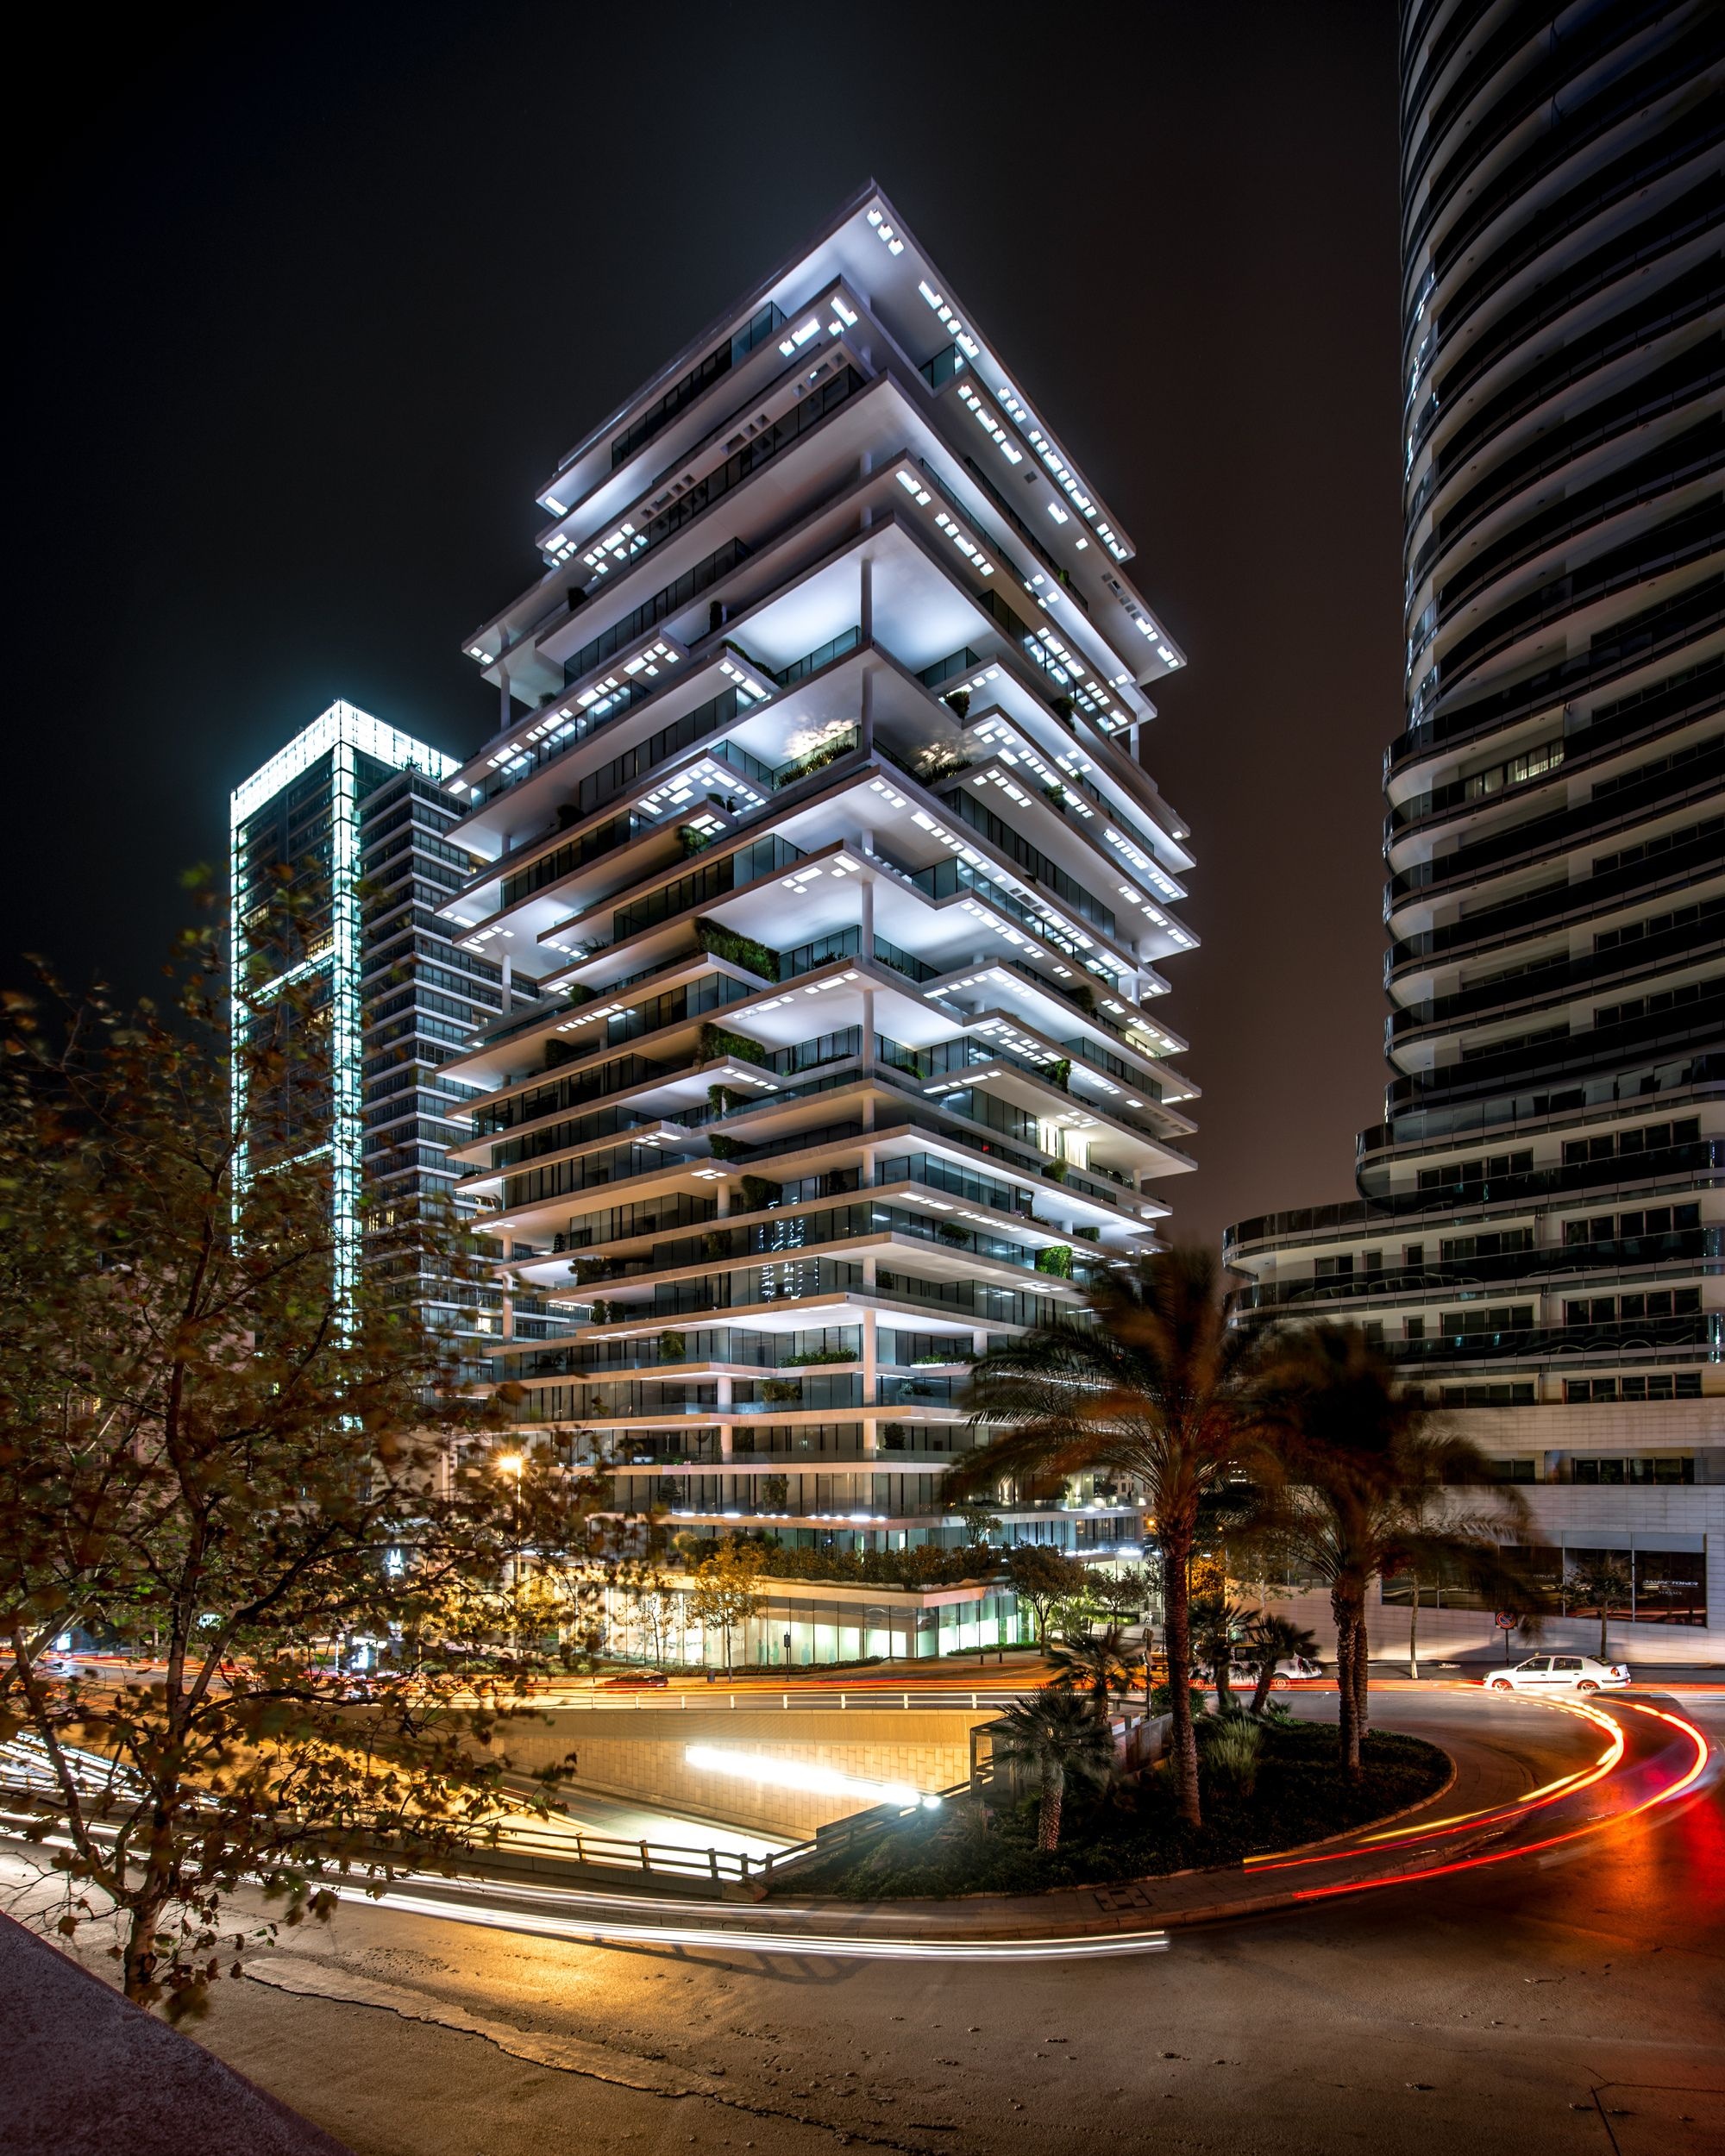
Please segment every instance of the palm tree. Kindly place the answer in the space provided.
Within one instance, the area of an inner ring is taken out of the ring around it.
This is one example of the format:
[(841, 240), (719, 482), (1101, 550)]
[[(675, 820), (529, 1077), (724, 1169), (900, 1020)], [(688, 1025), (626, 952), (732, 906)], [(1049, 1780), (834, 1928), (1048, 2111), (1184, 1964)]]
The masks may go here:
[(1197, 1755), (1190, 1709), (1190, 1565), (1201, 1504), (1251, 1457), (1253, 1448), (1247, 1377), (1256, 1348), (1246, 1334), (1226, 1327), (1216, 1294), (1217, 1263), (1207, 1250), (1176, 1248), (1110, 1274), (1088, 1288), (1089, 1323), (1063, 1319), (1026, 1333), (988, 1353), (975, 1368), (970, 1395), (973, 1427), (1001, 1432), (950, 1470), (943, 1489), (952, 1496), (1034, 1476), (1104, 1470), (1135, 1482), (1144, 1496), (1163, 1555), (1174, 1770), (1182, 1815), (1195, 1827), (1201, 1819)]
[(1038, 1849), (1049, 1852), (1057, 1847), (1065, 1784), (1069, 1774), (1099, 1783), (1113, 1770), (1115, 1756), (1112, 1735), (1088, 1701), (1075, 1690), (1050, 1687), (1019, 1699), (993, 1727), (994, 1756), (1038, 1770), (1041, 1795), (1038, 1828)]
[(1488, 1462), (1475, 1445), (1427, 1413), (1421, 1399), (1396, 1392), (1389, 1364), (1357, 1328), (1323, 1321), (1273, 1339), (1254, 1407), (1261, 1428), (1276, 1450), (1284, 1488), (1271, 1507), (1275, 1533), (1287, 1552), (1328, 1586), (1336, 1626), (1341, 1755), (1349, 1775), (1360, 1773), (1360, 1744), (1368, 1727), (1367, 1594), (1372, 1580), (1407, 1570), (1455, 1569), (1483, 1591), (1527, 1610), (1538, 1606), (1539, 1594), (1502, 1552), (1500, 1538), (1525, 1520), (1525, 1503), (1513, 1489), (1496, 1484), (1491, 1503), (1469, 1510), (1454, 1498), (1433, 1519), (1435, 1495), (1455, 1485), (1487, 1483)]
[(1256, 1613), (1244, 1605), (1230, 1601), (1225, 1594), (1210, 1594), (1195, 1598), (1192, 1604), (1193, 1643), (1195, 1657), (1211, 1668), (1218, 1695), (1218, 1713), (1226, 1713), (1232, 1699), (1230, 1672), (1234, 1650)]
[(1240, 1651), (1243, 1664), (1253, 1670), (1255, 1683), (1250, 1711), (1258, 1717), (1263, 1714), (1278, 1663), (1284, 1658), (1316, 1657), (1318, 1645), (1314, 1633), (1281, 1614), (1258, 1611), (1246, 1628)]
[(1055, 1666), (1054, 1689), (1088, 1693), (1099, 1721), (1105, 1727), (1111, 1726), (1110, 1698), (1116, 1692), (1123, 1696), (1130, 1682), (1130, 1673), (1121, 1651), (1121, 1628), (1113, 1623), (1101, 1631), (1088, 1633), (1077, 1639), (1056, 1643), (1045, 1649), (1046, 1658)]

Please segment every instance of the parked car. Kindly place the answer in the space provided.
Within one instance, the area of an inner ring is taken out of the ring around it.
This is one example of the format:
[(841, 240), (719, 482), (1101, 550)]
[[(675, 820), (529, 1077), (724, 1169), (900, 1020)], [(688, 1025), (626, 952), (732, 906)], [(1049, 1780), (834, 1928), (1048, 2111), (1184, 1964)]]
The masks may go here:
[(1486, 1689), (1507, 1691), (1542, 1691), (1568, 1689), (1586, 1692), (1625, 1687), (1632, 1682), (1628, 1666), (1580, 1654), (1534, 1655), (1509, 1668), (1495, 1670), (1482, 1680)]
[(598, 1689), (607, 1690), (620, 1690), (665, 1688), (668, 1682), (667, 1674), (661, 1671), (624, 1672), (603, 1680)]

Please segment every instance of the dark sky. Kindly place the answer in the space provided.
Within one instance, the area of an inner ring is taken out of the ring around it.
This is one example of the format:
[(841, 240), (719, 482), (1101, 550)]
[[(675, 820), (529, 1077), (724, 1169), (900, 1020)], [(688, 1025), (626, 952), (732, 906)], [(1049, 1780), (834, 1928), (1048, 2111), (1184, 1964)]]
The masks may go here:
[(1210, 1239), (1239, 1214), (1350, 1194), (1352, 1135), (1382, 1096), (1377, 761), (1400, 714), (1394, 16), (1389, 0), (1169, 0), (1039, 8), (354, 4), (152, 14), (128, 47), (67, 9), (61, 52), (14, 76), (9, 204), (14, 294), (9, 543), (15, 759), (6, 950), (49, 950), (67, 970), (144, 988), (182, 911), (178, 872), (223, 852), (228, 788), (338, 694), (457, 754), (478, 743), (496, 709), (459, 642), (535, 573), (536, 495), (558, 454), (873, 173), (999, 342), (1140, 547), (1133, 573), (1191, 658), (1146, 736), (1145, 761), (1192, 827), (1200, 862), (1187, 914), (1204, 945), (1167, 968), (1176, 991), (1160, 1008), (1193, 1042), (1201, 1171), (1168, 1187), (1180, 1233)]

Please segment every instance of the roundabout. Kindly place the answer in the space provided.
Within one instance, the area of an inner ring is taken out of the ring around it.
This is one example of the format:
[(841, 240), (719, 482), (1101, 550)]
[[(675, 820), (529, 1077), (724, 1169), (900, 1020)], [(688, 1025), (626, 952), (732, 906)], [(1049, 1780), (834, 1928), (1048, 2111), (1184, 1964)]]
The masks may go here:
[[(1210, 1870), (1019, 1896), (969, 1895), (950, 1899), (855, 1902), (817, 1896), (720, 1911), (711, 1902), (492, 1878), (420, 1877), (343, 1894), (386, 1908), (493, 1929), (634, 1947), (699, 1947), (769, 1956), (932, 1959), (1075, 1959), (1160, 1951), (1170, 1930), (1270, 1914), (1342, 1896), (1397, 1888), (1514, 1863), (1656, 1821), (1702, 1779), (1710, 1754), (1707, 1735), (1665, 1695), (1559, 1699), (1428, 1684), (1381, 1687), (1374, 1695), (1377, 1724), (1439, 1745), (1454, 1763), (1449, 1783), (1407, 1813), (1322, 1842)], [(1319, 1720), (1323, 1694), (1300, 1695), (1301, 1718)]]

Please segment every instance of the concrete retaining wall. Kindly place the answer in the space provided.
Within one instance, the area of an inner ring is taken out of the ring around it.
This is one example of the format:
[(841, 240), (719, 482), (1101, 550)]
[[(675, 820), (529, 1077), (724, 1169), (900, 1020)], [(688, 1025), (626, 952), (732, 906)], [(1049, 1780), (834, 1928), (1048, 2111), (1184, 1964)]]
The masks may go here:
[(605, 1709), (551, 1708), (501, 1724), (487, 1756), (505, 1758), (515, 1772), (539, 1773), (575, 1753), (576, 1767), (565, 1776), (573, 1789), (633, 1799), (746, 1828), (803, 1839), (821, 1826), (869, 1808), (869, 1796), (825, 1796), (763, 1784), (690, 1765), (687, 1747), (703, 1745), (830, 1767), (844, 1774), (934, 1790), (964, 1780), (969, 1772), (969, 1730), (990, 1712), (862, 1709), (785, 1713), (765, 1710), (680, 1712), (653, 1708), (630, 1714)]

